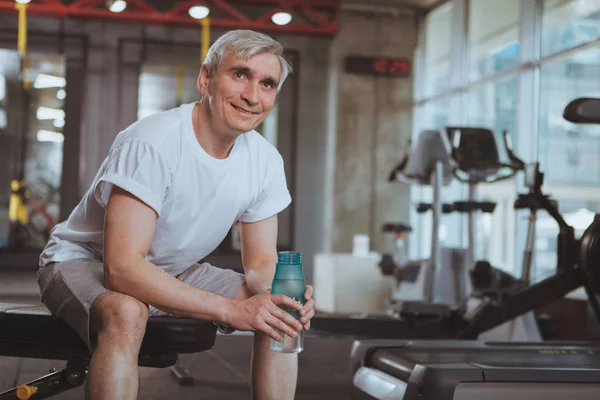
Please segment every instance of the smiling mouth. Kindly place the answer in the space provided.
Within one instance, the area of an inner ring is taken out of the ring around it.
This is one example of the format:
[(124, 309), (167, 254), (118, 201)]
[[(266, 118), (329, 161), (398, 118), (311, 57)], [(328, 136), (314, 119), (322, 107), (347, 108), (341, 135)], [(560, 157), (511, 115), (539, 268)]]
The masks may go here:
[(231, 103), (232, 107), (236, 109), (236, 110), (248, 115), (255, 115), (258, 113), (254, 112), (251, 112), (246, 110)]

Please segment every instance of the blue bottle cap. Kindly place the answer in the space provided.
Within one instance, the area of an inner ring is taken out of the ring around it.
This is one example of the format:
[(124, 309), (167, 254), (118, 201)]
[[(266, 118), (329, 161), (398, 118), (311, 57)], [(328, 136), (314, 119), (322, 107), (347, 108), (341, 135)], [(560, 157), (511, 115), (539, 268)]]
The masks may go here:
[(286, 251), (282, 251), (278, 253), (278, 263), (284, 265), (301, 264), (302, 260), (301, 253), (299, 252)]

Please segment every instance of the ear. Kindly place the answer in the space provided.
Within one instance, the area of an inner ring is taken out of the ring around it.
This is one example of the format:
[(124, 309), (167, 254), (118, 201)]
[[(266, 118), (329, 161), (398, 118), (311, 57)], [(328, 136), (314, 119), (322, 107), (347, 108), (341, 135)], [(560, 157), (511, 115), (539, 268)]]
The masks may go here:
[(202, 65), (201, 68), (197, 81), (197, 89), (200, 95), (204, 96), (208, 93), (209, 83), (209, 76), (208, 69), (206, 65)]

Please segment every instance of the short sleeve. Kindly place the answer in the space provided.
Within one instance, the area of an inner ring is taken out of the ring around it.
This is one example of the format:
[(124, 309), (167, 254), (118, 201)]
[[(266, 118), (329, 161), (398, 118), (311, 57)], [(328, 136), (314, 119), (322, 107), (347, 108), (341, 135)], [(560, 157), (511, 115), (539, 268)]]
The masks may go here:
[(165, 197), (171, 184), (172, 174), (167, 162), (155, 146), (141, 141), (128, 141), (110, 153), (94, 188), (94, 197), (103, 208), (107, 206), (113, 186), (113, 184), (130, 193), (148, 205), (159, 215)]
[(285, 209), (290, 204), (292, 199), (287, 186), (283, 160), (277, 152), (277, 157), (274, 157), (267, 170), (267, 177), (265, 184), (258, 197), (242, 215), (239, 219), (242, 222), (250, 223), (263, 220), (279, 213)]

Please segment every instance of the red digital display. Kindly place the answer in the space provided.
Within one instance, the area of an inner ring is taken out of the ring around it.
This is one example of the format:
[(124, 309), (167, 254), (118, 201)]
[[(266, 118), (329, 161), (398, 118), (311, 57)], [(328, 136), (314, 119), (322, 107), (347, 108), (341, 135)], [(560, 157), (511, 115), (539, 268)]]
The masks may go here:
[(404, 59), (382, 58), (372, 57), (348, 56), (345, 61), (345, 71), (351, 73), (376, 76), (397, 77), (409, 77), (411, 72), (411, 64), (410, 60)]

